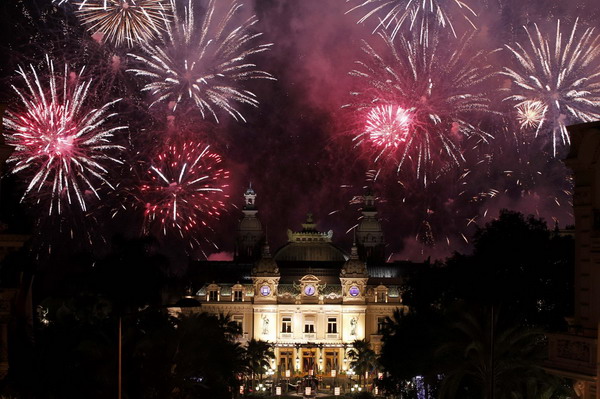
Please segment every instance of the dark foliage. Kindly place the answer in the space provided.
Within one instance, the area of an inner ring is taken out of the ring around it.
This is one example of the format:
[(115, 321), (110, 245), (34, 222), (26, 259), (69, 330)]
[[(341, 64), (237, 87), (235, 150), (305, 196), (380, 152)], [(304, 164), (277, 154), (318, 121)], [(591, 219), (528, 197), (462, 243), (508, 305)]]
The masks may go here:
[(395, 313), (388, 321), (384, 334), (381, 363), (388, 373), (385, 383), (388, 391), (406, 393), (417, 375), (423, 377), (424, 389), (432, 391), (440, 390), (440, 397), (483, 398), (487, 397), (514, 398), (528, 397), (528, 392), (558, 397), (563, 391), (559, 381), (545, 374), (541, 367), (546, 352), (544, 331), (555, 331), (564, 328), (564, 317), (570, 315), (572, 310), (572, 285), (574, 250), (573, 239), (548, 229), (544, 221), (531, 216), (526, 219), (522, 214), (504, 210), (498, 218), (475, 233), (473, 254), (455, 254), (443, 264), (428, 264), (412, 276), (405, 287), (403, 298), (411, 310), (408, 314)]

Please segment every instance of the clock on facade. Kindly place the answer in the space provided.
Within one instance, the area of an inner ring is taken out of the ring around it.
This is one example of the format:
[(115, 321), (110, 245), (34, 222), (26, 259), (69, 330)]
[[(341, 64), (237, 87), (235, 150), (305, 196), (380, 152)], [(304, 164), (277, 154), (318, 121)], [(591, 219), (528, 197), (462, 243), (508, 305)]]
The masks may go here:
[(356, 286), (351, 286), (349, 290), (349, 294), (354, 297), (358, 296), (360, 292), (359, 288)]
[(261, 285), (260, 291), (261, 295), (266, 296), (268, 296), (270, 294), (271, 290), (269, 286), (267, 285), (263, 285), (262, 287)]
[(304, 291), (305, 295), (310, 296), (314, 295), (316, 290), (315, 291), (315, 287), (312, 285), (306, 285), (304, 289)]

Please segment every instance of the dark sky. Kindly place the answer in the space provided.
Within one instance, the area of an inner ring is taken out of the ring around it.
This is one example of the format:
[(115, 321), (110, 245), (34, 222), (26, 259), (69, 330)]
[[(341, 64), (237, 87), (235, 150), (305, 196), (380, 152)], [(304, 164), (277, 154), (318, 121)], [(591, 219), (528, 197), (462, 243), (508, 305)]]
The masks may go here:
[[(247, 86), (257, 94), (261, 105), (256, 109), (242, 108), (248, 123), (227, 120), (219, 125), (209, 124), (207, 137), (222, 154), (232, 174), (229, 196), (232, 205), (210, 234), (223, 252), (232, 251), (235, 226), (240, 214), (241, 196), (250, 181), (257, 192), (261, 219), (267, 228), (272, 247), (285, 243), (286, 228), (299, 229), (307, 212), (313, 212), (321, 230), (334, 229), (334, 239), (347, 247), (351, 241), (349, 230), (358, 221), (360, 204), (350, 204), (355, 196), (362, 194), (365, 186), (372, 186), (380, 200), (379, 208), (388, 243), (388, 253), (396, 259), (405, 258), (419, 259), (431, 254), (435, 257), (466, 249), (462, 235), (469, 238), (475, 227), (496, 216), (501, 208), (510, 208), (544, 217), (553, 226), (555, 218), (561, 226), (572, 223), (570, 198), (561, 191), (568, 188), (567, 172), (559, 161), (553, 159), (543, 146), (519, 146), (514, 143), (512, 128), (501, 118), (506, 108), (490, 83), (489, 95), (499, 115), (484, 122), (495, 139), (468, 159), (466, 163), (426, 189), (409, 183), (385, 168), (374, 183), (372, 171), (378, 168), (363, 157), (352, 142), (353, 114), (340, 108), (349, 101), (349, 92), (357, 89), (358, 81), (347, 74), (364, 55), (361, 41), (365, 40), (377, 47), (380, 39), (372, 33), (373, 21), (358, 26), (359, 11), (345, 14), (359, 0), (247, 0), (241, 18), (255, 13), (259, 19), (256, 29), (264, 33), (260, 41), (274, 43), (271, 51), (254, 56), (253, 60), (260, 68), (273, 74), (278, 81), (253, 81)], [(51, 7), (49, 0), (10, 0), (1, 4), (4, 63), (2, 70), (2, 100), (11, 103), (15, 100), (8, 86), (14, 79), (16, 65), (38, 61), (43, 53), (49, 52), (73, 65), (86, 63), (99, 80), (112, 85), (108, 93), (126, 93), (140, 89), (132, 76), (124, 72), (126, 64), (110, 72), (107, 61), (114, 53), (108, 49), (95, 47), (68, 8)], [(600, 20), (596, 1), (515, 0), (473, 1), (473, 8), (479, 16), (474, 19), (478, 29), (468, 51), (492, 51), (516, 40), (523, 40), (523, 26), (537, 22), (541, 28), (553, 32), (557, 18), (570, 25), (579, 17), (582, 26), (597, 26)], [(140, 97), (123, 113), (130, 123), (130, 137), (161, 124), (162, 115), (143, 118), (145, 100)], [(99, 216), (98, 234), (109, 235), (124, 228), (121, 221), (116, 228), (105, 216)], [(500, 54), (489, 58), (498, 71), (507, 58)], [(34, 204), (27, 204), (27, 211), (33, 220), (38, 219)], [(456, 24), (459, 35), (466, 32), (467, 27), (458, 19)], [(434, 246), (424, 246), (427, 233), (433, 234)], [(492, 198), (479, 195), (493, 189), (500, 193)], [(136, 230), (131, 222), (125, 232), (132, 235)], [(454, 39), (443, 44), (451, 48), (457, 44)], [(43, 223), (45, 233), (54, 223)], [(122, 175), (123, 184), (127, 184), (127, 177)], [(464, 62), (471, 61), (467, 52)], [(513, 170), (509, 177), (503, 172)], [(151, 118), (155, 123), (145, 124)]]

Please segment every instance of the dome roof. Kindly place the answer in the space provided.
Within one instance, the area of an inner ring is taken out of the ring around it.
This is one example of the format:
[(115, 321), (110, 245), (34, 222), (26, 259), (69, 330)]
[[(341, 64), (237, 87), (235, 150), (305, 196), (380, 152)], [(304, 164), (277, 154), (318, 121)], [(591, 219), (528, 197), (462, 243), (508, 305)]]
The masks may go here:
[(277, 261), (290, 262), (345, 262), (349, 257), (340, 249), (332, 243), (333, 231), (323, 232), (318, 231), (312, 217), (312, 213), (308, 213), (306, 222), (302, 224), (303, 230), (296, 233), (288, 229), (288, 243), (279, 249), (273, 258)]
[(307, 261), (326, 262), (339, 261), (343, 262), (347, 260), (347, 255), (340, 249), (329, 242), (290, 242), (278, 250), (274, 257), (275, 261)]
[(255, 232), (253, 231), (260, 232), (262, 235), (262, 226), (260, 221), (257, 217), (245, 216), (246, 217), (242, 218), (239, 224), (238, 230), (240, 231), (249, 232)]
[(358, 225), (356, 230), (357, 234), (362, 234), (370, 232), (381, 232), (382, 230), (380, 222), (375, 218), (363, 218)]

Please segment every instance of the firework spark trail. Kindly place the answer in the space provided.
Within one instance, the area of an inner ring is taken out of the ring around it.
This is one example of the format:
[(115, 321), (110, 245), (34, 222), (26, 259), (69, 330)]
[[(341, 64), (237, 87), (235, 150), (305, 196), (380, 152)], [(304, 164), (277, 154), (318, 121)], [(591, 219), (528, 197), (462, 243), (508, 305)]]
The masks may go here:
[(201, 23), (196, 23), (191, 0), (180, 16), (172, 3), (174, 14), (174, 23), (168, 28), (161, 44), (143, 47), (145, 55), (128, 54), (142, 66), (128, 71), (150, 80), (142, 89), (151, 93), (155, 98), (150, 107), (166, 102), (173, 106), (173, 111), (187, 100), (193, 102), (204, 118), (211, 114), (218, 123), (216, 109), (223, 109), (236, 120), (245, 120), (239, 110), (235, 108), (235, 103), (258, 106), (258, 101), (254, 93), (236, 86), (239, 82), (251, 79), (275, 79), (268, 73), (257, 69), (256, 65), (247, 61), (249, 56), (269, 50), (272, 44), (253, 44), (262, 34), (250, 32), (252, 28), (258, 21), (254, 15), (239, 26), (232, 27), (233, 20), (240, 8), (240, 4), (233, 1), (223, 20), (216, 21), (216, 0), (211, 0)]
[(478, 16), (465, 1), (457, 0), (359, 0), (360, 4), (356, 5), (345, 13), (349, 13), (358, 10), (366, 10), (366, 14), (359, 19), (357, 23), (363, 23), (372, 17), (383, 15), (373, 32), (382, 28), (387, 31), (391, 28), (390, 38), (395, 39), (404, 24), (408, 23), (410, 31), (418, 30), (419, 44), (429, 45), (430, 37), (438, 27), (450, 29), (453, 35), (457, 36), (452, 16), (454, 13), (459, 14), (476, 30), (472, 17)]
[(227, 187), (226, 181), (229, 177), (229, 172), (220, 167), (222, 160), (220, 156), (210, 151), (209, 146), (202, 143), (185, 142), (169, 145), (166, 150), (154, 158), (139, 188), (137, 200), (145, 206), (145, 229), (149, 231), (157, 228), (165, 237), (174, 231), (182, 238), (190, 239), (190, 245), (199, 244), (198, 237), (190, 233), (197, 232), (200, 228), (208, 227), (208, 221), (219, 216), (225, 207), (223, 190)]
[(15, 147), (15, 152), (7, 161), (13, 164), (11, 172), (17, 174), (33, 173), (22, 199), (28, 196), (36, 196), (39, 203), (47, 193), (50, 197), (49, 214), (60, 213), (67, 207), (73, 204), (75, 198), (81, 209), (85, 211), (87, 207), (85, 198), (88, 192), (99, 198), (99, 187), (94, 184), (106, 185), (113, 188), (107, 178), (108, 164), (122, 162), (109, 154), (123, 150), (123, 147), (111, 143), (114, 133), (127, 127), (123, 126), (108, 127), (108, 122), (117, 115), (109, 112), (111, 106), (121, 100), (114, 100), (96, 109), (87, 109), (86, 104), (91, 80), (82, 83), (74, 73), (69, 74), (66, 64), (63, 77), (58, 77), (55, 73), (52, 61), (46, 56), (46, 60), (49, 70), (49, 79), (46, 88), (34, 67), (30, 66), (30, 76), (20, 66), (18, 72), (28, 88), (24, 91), (12, 86), (22, 101), (23, 106), (7, 112), (4, 122), (7, 131), (6, 138), (8, 144)]
[[(369, 60), (357, 62), (358, 68), (350, 73), (362, 82), (362, 91), (351, 93), (355, 100), (343, 108), (350, 108), (362, 120), (367, 119), (367, 125), (361, 122), (354, 140), (359, 144), (372, 144), (378, 153), (374, 160), (392, 160), (397, 163), (398, 172), (405, 168), (408, 159), (413, 163), (417, 178), (427, 185), (429, 179), (448, 163), (458, 165), (464, 161), (461, 145), (466, 138), (476, 137), (479, 142), (487, 141), (492, 136), (476, 127), (477, 114), (489, 112), (489, 101), (481, 91), (481, 85), (491, 77), (491, 67), (484, 63), (485, 53), (481, 52), (474, 55), (471, 63), (464, 63), (465, 50), (470, 38), (464, 38), (460, 47), (453, 52), (444, 52), (436, 38), (432, 38), (432, 46), (426, 47), (402, 38), (396, 46), (388, 34), (380, 34), (387, 46), (389, 62), (364, 41), (363, 50)], [(369, 122), (369, 115), (379, 109), (402, 109), (408, 116), (394, 145), (383, 145), (371, 131), (377, 123)]]
[(91, 33), (102, 33), (105, 40), (114, 43), (117, 47), (125, 43), (131, 48), (135, 43), (146, 43), (155, 38), (165, 31), (167, 25), (170, 21), (172, 12), (170, 3), (166, 0), (87, 0), (73, 3), (78, 7), (76, 14)]
[(505, 67), (501, 74), (510, 78), (514, 85), (508, 90), (510, 94), (503, 100), (513, 103), (517, 111), (517, 117), (523, 128), (536, 127), (536, 137), (546, 124), (552, 131), (553, 153), (556, 157), (559, 142), (569, 145), (570, 141), (566, 126), (571, 123), (586, 122), (600, 119), (600, 36), (596, 34), (594, 28), (587, 28), (580, 33), (577, 20), (564, 41), (560, 19), (557, 23), (555, 36), (544, 35), (535, 23), (533, 31), (525, 27), (529, 42), (524, 45), (517, 43), (513, 46), (505, 46), (513, 56), (517, 66), (513, 68)]

